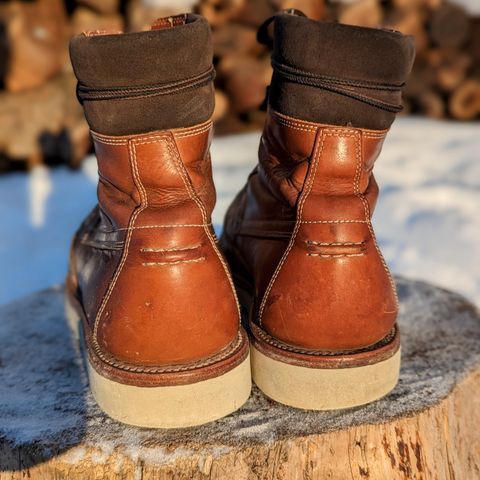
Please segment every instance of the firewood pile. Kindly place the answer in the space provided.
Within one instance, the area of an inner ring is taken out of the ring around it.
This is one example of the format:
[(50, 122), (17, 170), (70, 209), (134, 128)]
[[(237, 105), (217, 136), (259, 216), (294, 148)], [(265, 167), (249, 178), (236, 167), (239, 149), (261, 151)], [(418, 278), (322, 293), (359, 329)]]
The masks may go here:
[(199, 12), (206, 16), (212, 25), (216, 56), (217, 80), (217, 96), (220, 104), (217, 110), (217, 131), (225, 132), (246, 130), (260, 127), (264, 116), (258, 111), (271, 75), (269, 51), (255, 42), (255, 31), (265, 18), (283, 8), (297, 8), (312, 18), (370, 27), (381, 27), (400, 31), (415, 36), (417, 55), (412, 74), (404, 93), (404, 113), (418, 114), (439, 119), (471, 120), (480, 119), (480, 17), (472, 17), (461, 7), (443, 0), (364, 0), (352, 1), (296, 0), (201, 0), (197, 8)]
[(270, 51), (256, 42), (256, 30), (265, 19), (284, 8), (297, 8), (311, 18), (372, 27), (384, 27), (415, 35), (417, 54), (414, 70), (404, 94), (404, 112), (439, 118), (469, 120), (480, 119), (480, 17), (473, 17), (460, 7), (445, 0), (181, 0), (167, 2), (160, 0), (41, 0), (29, 1), (14, 0), (0, 3), (0, 172), (15, 165), (32, 166), (56, 161), (76, 167), (91, 147), (88, 129), (81, 108), (75, 98), (75, 81), (68, 57), (68, 40), (73, 35), (92, 30), (123, 31), (146, 30), (156, 18), (193, 10), (205, 16), (212, 26), (216, 69), (216, 107), (214, 115), (217, 134), (230, 133), (258, 129), (263, 124), (264, 114), (259, 107), (263, 103), (271, 75)]

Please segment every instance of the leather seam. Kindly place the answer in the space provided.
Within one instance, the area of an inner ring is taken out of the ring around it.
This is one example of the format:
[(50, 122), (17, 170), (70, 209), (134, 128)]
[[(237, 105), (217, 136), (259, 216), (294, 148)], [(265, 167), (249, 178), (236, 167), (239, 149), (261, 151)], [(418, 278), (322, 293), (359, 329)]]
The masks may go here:
[(378, 245), (374, 231), (371, 223), (370, 208), (364, 196), (360, 190), (360, 182), (362, 170), (362, 143), (363, 141), (361, 133), (356, 143), (356, 148), (357, 166), (354, 185), (354, 193), (362, 202), (365, 213), (365, 218), (367, 221), (367, 225), (374, 245), (388, 278), (394, 294), (395, 304), (398, 310), (399, 305), (399, 301), (394, 280)]
[(211, 128), (211, 125), (206, 126), (208, 127), (203, 127), (203, 129), (199, 129), (195, 131), (189, 132), (191, 133), (186, 133), (174, 134), (175, 139), (180, 138), (185, 138), (198, 135), (207, 131)]
[(269, 283), (262, 300), (258, 317), (260, 326), (262, 325), (263, 315), (266, 303), (275, 282), (287, 258), (295, 243), (296, 237), (300, 228), (304, 205), (313, 185), (317, 170), (320, 155), (323, 150), (326, 134), (323, 130), (319, 130), (319, 135), (321, 135), (321, 143), (316, 149), (315, 155), (313, 161), (313, 173), (308, 179), (308, 183), (304, 191), (306, 194), (301, 194), (300, 203), (295, 226), (289, 243)]
[(142, 266), (146, 267), (157, 266), (169, 266), (181, 264), (196, 263), (200, 262), (205, 260), (205, 257), (199, 257), (199, 258), (183, 260), (172, 261), (156, 262), (144, 262), (143, 261)]
[(202, 133), (212, 127), (212, 121), (208, 120), (206, 123), (199, 126), (198, 125), (184, 129), (180, 129), (164, 130), (151, 136), (131, 136), (117, 137), (104, 135), (91, 131), (91, 134), (94, 139), (101, 143), (113, 145), (125, 145), (130, 141), (134, 142), (138, 145), (143, 143), (139, 141), (146, 140), (150, 140), (168, 136), (168, 132), (171, 132), (175, 136), (191, 136)]
[[(178, 149), (175, 142), (174, 144), (176, 148), (174, 150), (168, 142), (166, 148), (172, 151), (170, 152), (175, 160), (177, 170), (180, 174), (188, 193), (191, 198), (197, 205), (202, 215), (203, 223), (207, 223), (208, 216), (202, 201), (200, 199), (196, 193), (191, 183), (191, 181), (179, 156)], [(209, 227), (204, 227), (204, 230), (214, 251), (222, 265), (231, 287), (231, 291), (236, 303), (238, 314), (238, 323), (241, 324), (241, 314), (240, 307), (233, 281), (229, 270), (218, 248), (214, 238), (211, 233)], [(210, 154), (208, 154), (208, 158), (210, 161)]]
[(361, 246), (365, 244), (365, 242), (364, 241), (358, 242), (320, 242), (309, 240), (308, 240), (304, 243), (307, 243), (307, 245), (322, 246)]
[(348, 219), (344, 220), (316, 220), (306, 221), (304, 220), (299, 223), (306, 224), (327, 224), (348, 223), (367, 223), (367, 221), (365, 220)]
[[(208, 224), (170, 224), (156, 225), (136, 226), (132, 226), (131, 229), (141, 229), (162, 228), (167, 228), (186, 227), (184, 228), (193, 227), (203, 227), (208, 227), (212, 225), (211, 223), (206, 223)], [(129, 229), (129, 227), (123, 228), (124, 227), (109, 231), (104, 231), (101, 233), (115, 233), (119, 231), (124, 231)]]
[(271, 109), (270, 113), (275, 120), (280, 122), (284, 122), (284, 125), (298, 127), (301, 129), (308, 129), (305, 131), (313, 131), (320, 128), (328, 130), (331, 132), (343, 132), (347, 131), (354, 132), (362, 132), (363, 134), (373, 138), (384, 138), (388, 132), (388, 129), (380, 130), (375, 130), (360, 128), (355, 128), (335, 126), (299, 120), (280, 113)]
[(194, 250), (199, 248), (202, 246), (199, 244), (197, 245), (188, 247), (178, 248), (142, 248), (141, 247), (140, 252), (145, 253), (154, 253), (173, 252), (181, 252)]
[(120, 263), (117, 268), (114, 276), (111, 282), (95, 319), (93, 335), (93, 346), (96, 353), (102, 360), (106, 361), (106, 358), (98, 342), (98, 329), (101, 318), (118, 280), (128, 257), (130, 244), (133, 233), (133, 227), (137, 218), (140, 214), (148, 205), (148, 200), (142, 183), (141, 182), (136, 157), (136, 150), (134, 141), (129, 141), (129, 156), (134, 182), (140, 194), (140, 206), (136, 208), (131, 217), (129, 223), (129, 228), (127, 228), (127, 233), (122, 257)]
[(306, 255), (310, 257), (331, 258), (353, 257), (358, 257), (366, 255), (364, 253), (346, 254), (328, 254), (310, 253), (306, 253)]

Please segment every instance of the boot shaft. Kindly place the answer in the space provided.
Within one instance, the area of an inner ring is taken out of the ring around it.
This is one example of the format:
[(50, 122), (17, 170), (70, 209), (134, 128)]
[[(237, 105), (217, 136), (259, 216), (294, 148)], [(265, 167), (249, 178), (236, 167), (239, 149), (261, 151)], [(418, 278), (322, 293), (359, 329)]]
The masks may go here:
[(183, 128), (200, 124), (209, 120), (214, 110), (214, 97), (213, 86), (214, 70), (212, 65), (213, 51), (210, 28), (204, 18), (193, 14), (187, 14), (157, 20), (150, 31), (127, 33), (88, 32), (73, 38), (70, 44), (70, 52), (73, 68), (78, 80), (78, 96), (83, 105), (88, 123), (93, 131), (107, 135), (131, 135), (166, 129)]
[(379, 190), (372, 171), (389, 127), (400, 108), (401, 90), (413, 62), (413, 40), (400, 33), (316, 22), (298, 15), (282, 13), (275, 17), (272, 64), (274, 69), (269, 95), (269, 109), (259, 148), (259, 163), (227, 214), (222, 244), (233, 267), (237, 272), (237, 283), (248, 291), (245, 297), (254, 297), (250, 317), (253, 331), (274, 342), (283, 342), (284, 348), (335, 352), (352, 351), (372, 346), (393, 333), (398, 307), (394, 282), (378, 247), (371, 222)]
[(213, 85), (212, 48), (209, 28), (205, 20), (195, 15), (182, 15), (154, 22), (153, 31), (127, 34), (81, 36), (73, 39), (71, 46), (72, 62), (79, 81), (78, 93), (91, 127), (99, 171), (98, 207), (81, 227), (74, 240), (71, 270), (71, 284), (76, 286), (90, 331), (91, 347), (102, 361), (116, 368), (122, 365), (136, 365), (145, 370), (172, 364), (192, 364), (239, 344), (239, 312), (232, 281), (226, 264), (217, 246), (210, 217), (216, 200), (210, 162), (211, 122), (210, 117), (213, 107)]
[(389, 30), (359, 27), (312, 20), (298, 14), (281, 13), (275, 16), (272, 61), (274, 71), (270, 88), (269, 103), (273, 110), (291, 117), (318, 123), (380, 130), (389, 128), (398, 112), (402, 110), (401, 103), (401, 92), (413, 64), (414, 56), (414, 46), (413, 37)]
[[(256, 322), (272, 336), (290, 345), (296, 345), (306, 349), (352, 350), (373, 344), (387, 336), (394, 326), (398, 307), (394, 283), (377, 245), (371, 223), (371, 218), (378, 195), (378, 188), (372, 173), (374, 163), (379, 154), (387, 132), (332, 126), (305, 122), (271, 112), (267, 121), (260, 150), (259, 176), (269, 179), (268, 186), (274, 194), (282, 196), (293, 217), (289, 224), (290, 238), (277, 253), (278, 257), (271, 263), (268, 282), (263, 282), (265, 289), (257, 306)], [(259, 211), (264, 207), (262, 199), (253, 199)], [(289, 322), (280, 322), (278, 318), (289, 318)], [(275, 214), (270, 210), (270, 219)]]

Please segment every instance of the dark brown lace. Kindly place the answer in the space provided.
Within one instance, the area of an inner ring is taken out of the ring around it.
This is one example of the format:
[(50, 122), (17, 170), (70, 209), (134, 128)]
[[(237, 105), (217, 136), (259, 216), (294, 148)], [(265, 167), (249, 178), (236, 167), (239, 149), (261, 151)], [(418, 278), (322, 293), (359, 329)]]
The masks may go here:
[[(399, 92), (404, 87), (404, 83), (400, 84), (385, 84), (342, 77), (327, 76), (301, 70), (290, 65), (284, 64), (276, 60), (272, 56), (272, 64), (274, 71), (274, 75), (286, 81), (319, 88), (352, 98), (372, 106), (389, 112), (398, 113), (404, 108), (401, 105), (387, 102), (360, 92), (356, 89), (370, 90), (374, 91)], [(275, 21), (276, 14), (265, 21), (259, 28), (257, 35), (258, 42), (272, 48), (274, 40), (270, 35), (268, 30), (271, 24)], [(281, 13), (306, 17), (301, 11), (294, 9), (289, 9)]]
[(97, 88), (84, 85), (79, 82), (77, 85), (77, 96), (81, 104), (85, 101), (131, 99), (173, 94), (204, 86), (215, 79), (215, 71), (213, 67), (200, 74), (180, 80), (167, 83), (132, 87)]

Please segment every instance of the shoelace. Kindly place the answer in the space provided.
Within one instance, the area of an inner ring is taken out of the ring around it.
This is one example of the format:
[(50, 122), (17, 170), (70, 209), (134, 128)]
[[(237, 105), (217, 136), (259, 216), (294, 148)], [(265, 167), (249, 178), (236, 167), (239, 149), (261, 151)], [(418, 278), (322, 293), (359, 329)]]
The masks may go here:
[[(341, 77), (336, 77), (317, 74), (310, 72), (304, 71), (295, 67), (279, 62), (272, 57), (272, 66), (274, 70), (274, 75), (290, 82), (316, 87), (333, 92), (355, 99), (372, 106), (389, 112), (398, 113), (403, 109), (402, 105), (387, 102), (357, 91), (354, 89), (358, 89), (393, 92), (400, 92), (405, 84), (385, 84)], [(257, 34), (257, 41), (262, 44), (272, 49), (274, 40), (269, 34), (268, 30), (271, 24), (275, 21), (276, 15), (273, 15), (264, 22), (259, 28)], [(282, 13), (306, 17), (301, 11), (294, 9), (286, 9)], [(261, 108), (266, 109), (268, 94), (268, 86), (266, 98)]]
[(80, 83), (77, 84), (77, 98), (82, 105), (84, 101), (123, 99), (143, 98), (170, 94), (185, 91), (205, 85), (214, 80), (215, 76), (215, 71), (213, 66), (201, 74), (177, 81), (161, 84), (150, 85), (135, 87), (124, 87), (106, 88), (106, 89), (90, 87)]

